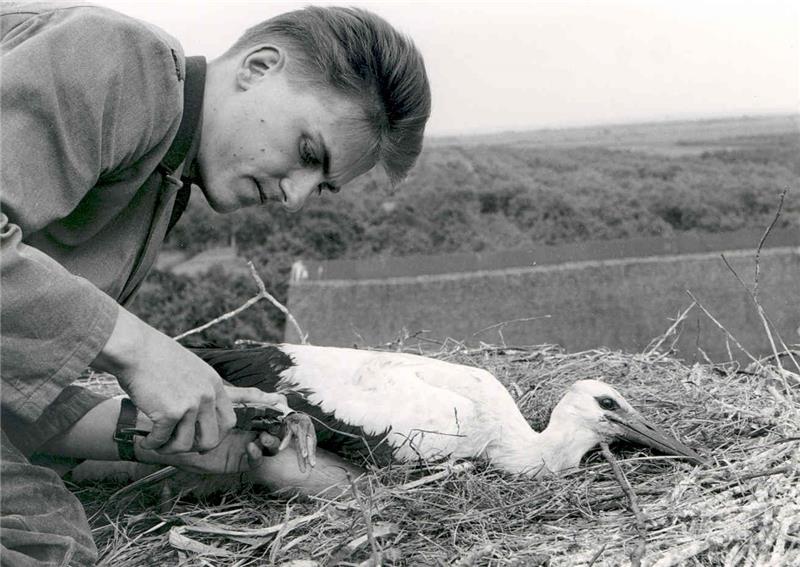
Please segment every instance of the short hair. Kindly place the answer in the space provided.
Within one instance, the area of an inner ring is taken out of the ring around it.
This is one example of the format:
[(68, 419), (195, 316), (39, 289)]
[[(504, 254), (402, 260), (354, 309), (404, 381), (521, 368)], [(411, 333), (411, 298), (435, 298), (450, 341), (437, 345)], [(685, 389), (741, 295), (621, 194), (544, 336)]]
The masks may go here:
[(422, 56), (410, 38), (400, 33), (382, 18), (366, 10), (354, 8), (312, 6), (274, 17), (248, 29), (224, 55), (230, 55), (265, 42), (273, 42), (292, 53), (293, 74), (315, 86), (326, 88), (360, 102), (365, 114), (365, 134), (372, 137), (371, 151), (361, 161), (363, 165), (380, 163), (394, 185), (405, 178), (421, 151), (425, 126), (431, 111), (430, 88)]

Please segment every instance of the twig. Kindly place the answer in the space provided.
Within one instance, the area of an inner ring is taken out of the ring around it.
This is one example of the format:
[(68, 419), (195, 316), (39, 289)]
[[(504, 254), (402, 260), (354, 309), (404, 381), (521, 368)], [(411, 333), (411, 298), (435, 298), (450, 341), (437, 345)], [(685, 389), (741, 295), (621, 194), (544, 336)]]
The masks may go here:
[(639, 538), (639, 542), (631, 555), (631, 563), (632, 567), (640, 567), (644, 553), (647, 535), (645, 521), (644, 517), (639, 508), (637, 498), (610, 450), (607, 442), (600, 442), (602, 453), (611, 466), (617, 481), (628, 499), (631, 511), (635, 515), (637, 533)]
[(472, 549), (465, 555), (451, 564), (451, 567), (471, 567), (477, 564), (478, 561), (487, 555), (493, 553), (495, 549), (495, 545), (488, 543), (488, 544), (478, 547)]
[[(344, 546), (343, 552), (335, 557), (341, 562), (344, 558), (353, 554), (363, 545), (369, 541), (369, 536), (365, 534), (354, 539)], [(384, 522), (379, 522), (374, 525), (373, 534), (374, 538), (385, 538), (391, 535), (396, 535), (400, 529), (396, 524)], [(377, 564), (374, 557), (369, 560), (360, 564)]]
[(721, 257), (726, 266), (745, 290), (753, 301), (758, 313), (760, 319), (764, 327), (774, 355), (778, 367), (782, 369), (781, 363), (777, 354), (777, 349), (770, 328), (771, 321), (769, 322), (763, 309), (757, 298), (755, 289), (752, 291), (749, 290), (744, 282), (726, 258), (724, 254), (720, 254)]
[(546, 315), (521, 318), (501, 322), (493, 324), (489, 326), (483, 328), (471, 334), (471, 336), (474, 337), (479, 334), (493, 329), (499, 327), (501, 328), (511, 324), (518, 323), (533, 321), (543, 319), (547, 319), (551, 318), (551, 314), (546, 314)]
[(471, 470), (475, 467), (472, 462), (462, 462), (437, 473), (409, 482), (397, 487), (397, 490), (410, 490), (429, 483), (433, 482), (451, 475)]
[(758, 289), (760, 265), (760, 254), (764, 244), (768, 236), (776, 224), (781, 214), (785, 198), (788, 191), (788, 187), (786, 187), (781, 194), (777, 210), (771, 223), (764, 233), (758, 245), (755, 260), (755, 269), (753, 291), (754, 298), (757, 298), (758, 294)]
[(742, 474), (735, 476), (735, 479), (729, 482), (725, 487), (725, 488), (734, 486), (748, 480), (769, 476), (783, 474), (790, 474), (794, 469), (788, 465), (783, 466), (778, 466), (768, 470)]
[(180, 334), (174, 337), (175, 340), (180, 340), (186, 337), (203, 331), (219, 323), (232, 318), (250, 307), (262, 299), (267, 299), (286, 316), (288, 322), (294, 326), (302, 344), (307, 344), (307, 336), (302, 330), (297, 321), (284, 305), (282, 304), (267, 291), (264, 282), (258, 274), (252, 261), (248, 261), (248, 266), (259, 290), (258, 294), (248, 300), (242, 305), (235, 309), (218, 317), (213, 320), (193, 329)]
[(698, 304), (694, 300), (691, 305), (682, 312), (679, 315), (674, 322), (669, 328), (658, 340), (653, 346), (649, 348), (645, 354), (645, 356), (649, 356), (655, 353), (662, 344), (666, 341), (668, 337), (672, 335), (680, 324), (687, 318), (689, 312)]
[(696, 302), (698, 307), (704, 312), (709, 319), (731, 339), (744, 354), (748, 356), (752, 362), (757, 362), (757, 359), (745, 349), (737, 339), (713, 316), (688, 289), (686, 293)]
[(324, 508), (310, 514), (302, 516), (274, 525), (263, 528), (247, 528), (231, 529), (226, 526), (216, 525), (207, 523), (197, 524), (191, 524), (184, 526), (185, 531), (231, 537), (266, 537), (274, 534), (281, 533), (285, 536), (289, 532), (299, 527), (322, 517), (326, 514)]
[(597, 552), (593, 555), (588, 564), (587, 567), (592, 567), (604, 552), (607, 546), (607, 544), (603, 544)]
[[(748, 294), (755, 305), (760, 321), (761, 321), (770, 344), (775, 364), (778, 369), (778, 373), (782, 381), (784, 388), (787, 393), (792, 392), (788, 384), (785, 370), (782, 364), (780, 355), (772, 331), (770, 327), (775, 328), (775, 325), (770, 321), (765, 312), (757, 297), (755, 289), (751, 292), (735, 270), (730, 264), (723, 254), (722, 258), (727, 267), (733, 274)], [(800, 364), (796, 358), (792, 355), (791, 351), (776, 330), (777, 337), (783, 348), (797, 368), (800, 369)], [(754, 360), (758, 366), (759, 361)], [(795, 409), (794, 413), (797, 413)]]
[(135, 490), (144, 486), (148, 486), (167, 479), (174, 475), (178, 469), (173, 466), (166, 466), (135, 481), (125, 486), (113, 493), (104, 501), (102, 505), (89, 519), (90, 522), (95, 520), (105, 509), (108, 504), (117, 499)]
[(366, 535), (373, 553), (374, 565), (380, 565), (381, 551), (377, 543), (375, 536), (372, 522), (369, 511), (367, 510), (362, 501), (357, 487), (353, 480), (352, 475), (346, 469), (345, 473), (350, 484), (353, 495), (353, 500), (360, 510), (366, 527)]
[(271, 564), (276, 564), (278, 554), (281, 550), (280, 547), (283, 536), (287, 533), (291, 514), (291, 509), (290, 502), (286, 502), (284, 519), (281, 530), (277, 532), (270, 546), (269, 553), (269, 560)]

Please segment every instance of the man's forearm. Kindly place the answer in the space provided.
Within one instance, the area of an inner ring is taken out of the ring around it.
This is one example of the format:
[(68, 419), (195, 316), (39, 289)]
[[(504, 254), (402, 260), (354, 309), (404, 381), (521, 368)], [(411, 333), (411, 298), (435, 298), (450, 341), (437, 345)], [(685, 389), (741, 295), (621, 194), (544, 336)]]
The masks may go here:
[[(117, 443), (113, 439), (120, 410), (120, 399), (109, 399), (97, 405), (65, 432), (49, 440), (39, 451), (48, 454), (73, 458), (100, 460), (119, 460)], [(163, 455), (156, 452), (144, 449), (140, 445), (140, 438), (134, 438), (135, 455), (138, 461), (156, 464), (179, 464), (181, 458), (177, 455)], [(150, 430), (152, 423), (143, 413), (138, 412), (136, 429)]]
[[(144, 448), (143, 443), (144, 437), (134, 437), (134, 452), (136, 460), (143, 463), (171, 465), (196, 472), (209, 473), (222, 473), (241, 472), (255, 468), (262, 462), (265, 450), (268, 454), (276, 454), (282, 441), (265, 432), (247, 431), (234, 429), (212, 450), (204, 453), (190, 452), (167, 454)], [(51, 455), (94, 460), (120, 460), (117, 444), (113, 438), (119, 416), (121, 403), (119, 399), (109, 399), (97, 405), (65, 432), (53, 438), (40, 448), (39, 452)], [(308, 419), (295, 427), (292, 438), (306, 462), (313, 466), (315, 441), (309, 444), (308, 438), (313, 438), (313, 423)], [(150, 431), (153, 423), (143, 412), (138, 412), (136, 429)]]

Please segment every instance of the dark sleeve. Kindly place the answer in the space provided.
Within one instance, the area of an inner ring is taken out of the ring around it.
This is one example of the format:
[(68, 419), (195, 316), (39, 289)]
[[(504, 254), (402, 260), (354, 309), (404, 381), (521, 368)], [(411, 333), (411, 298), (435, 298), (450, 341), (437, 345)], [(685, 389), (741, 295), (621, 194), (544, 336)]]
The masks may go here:
[(136, 168), (137, 161), (155, 146), (168, 145), (178, 126), (182, 98), (176, 52), (168, 41), (143, 24), (105, 9), (88, 7), (59, 9), (26, 15), (4, 13), (0, 49), (2, 58), (0, 152), (0, 183), (2, 187), (0, 225), (0, 271), (2, 298), (0, 356), (2, 360), (2, 410), (33, 424), (59, 395), (97, 356), (113, 330), (118, 308), (116, 302), (87, 280), (72, 274), (52, 258), (23, 242), (26, 235), (43, 229), (54, 220), (67, 218), (98, 181)]

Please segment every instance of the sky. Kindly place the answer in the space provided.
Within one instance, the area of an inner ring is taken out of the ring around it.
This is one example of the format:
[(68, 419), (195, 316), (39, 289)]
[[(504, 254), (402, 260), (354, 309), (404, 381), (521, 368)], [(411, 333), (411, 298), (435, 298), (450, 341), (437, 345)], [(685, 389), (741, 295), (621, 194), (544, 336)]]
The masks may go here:
[[(563, 0), (512, 2), (441, 1), (437, 2), (343, 1), (332, 4), (358, 6), (374, 11), (414, 39), (425, 59), (432, 89), (433, 109), (427, 132), (435, 136), (617, 123), (800, 112), (800, 2), (789, 0), (635, 0)], [(321, 2), (94, 0), (157, 25), (181, 41), (187, 54), (212, 58), (222, 53), (248, 26), (282, 12)]]

